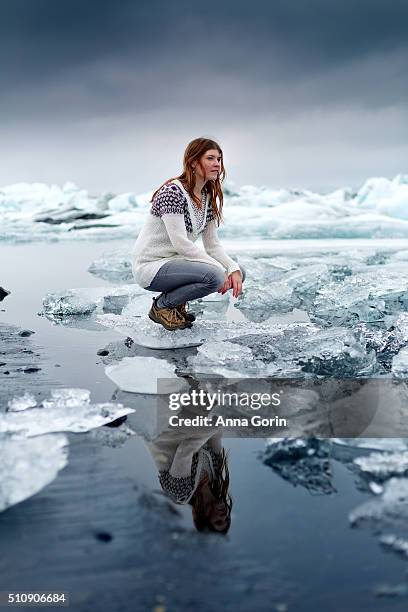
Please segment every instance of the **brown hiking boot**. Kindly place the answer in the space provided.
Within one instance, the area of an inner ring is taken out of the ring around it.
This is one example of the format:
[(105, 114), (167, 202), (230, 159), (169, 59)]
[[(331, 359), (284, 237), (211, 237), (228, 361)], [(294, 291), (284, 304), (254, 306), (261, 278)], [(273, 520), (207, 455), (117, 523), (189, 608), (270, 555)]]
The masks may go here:
[(158, 308), (156, 304), (156, 298), (153, 298), (153, 302), (150, 310), (148, 314), (149, 318), (153, 321), (160, 324), (168, 330), (173, 331), (179, 329), (184, 329), (192, 327), (191, 322), (185, 320), (183, 316), (178, 312), (177, 308)]
[(186, 303), (182, 303), (175, 307), (187, 322), (188, 321), (192, 322), (196, 320), (196, 318), (194, 314), (188, 312), (187, 310)]

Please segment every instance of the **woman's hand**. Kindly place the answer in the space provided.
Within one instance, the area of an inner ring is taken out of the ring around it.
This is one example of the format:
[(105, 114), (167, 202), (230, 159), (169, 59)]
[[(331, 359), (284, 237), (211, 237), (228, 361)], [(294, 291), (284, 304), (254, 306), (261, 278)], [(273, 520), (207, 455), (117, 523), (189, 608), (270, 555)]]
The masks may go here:
[(230, 279), (232, 290), (233, 288), (233, 297), (238, 297), (242, 292), (242, 275), (240, 270), (239, 270), (232, 272), (228, 278)]
[(218, 289), (218, 292), (222, 294), (222, 295), (226, 293), (232, 286), (231, 284), (231, 280), (230, 276), (225, 276), (225, 278), (223, 286)]
[(233, 297), (238, 297), (242, 292), (242, 277), (241, 272), (238, 270), (233, 272), (225, 278), (224, 285), (217, 291), (223, 295), (230, 289), (233, 288)]

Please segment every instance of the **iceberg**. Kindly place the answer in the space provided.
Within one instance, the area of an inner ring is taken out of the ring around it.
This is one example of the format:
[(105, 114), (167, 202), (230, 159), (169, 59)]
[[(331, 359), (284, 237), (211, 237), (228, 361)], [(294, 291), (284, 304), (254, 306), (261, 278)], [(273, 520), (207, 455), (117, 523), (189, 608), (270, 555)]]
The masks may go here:
[[(392, 179), (377, 177), (367, 179), (359, 189), (341, 188), (326, 194), (315, 193), (309, 190), (260, 187), (245, 185), (239, 188), (227, 182), (224, 187), (226, 225), (220, 230), (224, 237), (257, 237), (262, 239), (381, 238), (408, 238), (408, 215), (406, 206), (408, 189), (407, 175), (398, 175)], [(95, 238), (134, 238), (143, 224), (154, 191), (138, 194), (131, 192), (120, 194), (106, 193), (94, 195), (70, 182), (66, 182), (62, 187), (37, 183), (18, 183), (0, 188), (0, 218), (3, 230), (1, 239), (11, 241), (88, 239)]]

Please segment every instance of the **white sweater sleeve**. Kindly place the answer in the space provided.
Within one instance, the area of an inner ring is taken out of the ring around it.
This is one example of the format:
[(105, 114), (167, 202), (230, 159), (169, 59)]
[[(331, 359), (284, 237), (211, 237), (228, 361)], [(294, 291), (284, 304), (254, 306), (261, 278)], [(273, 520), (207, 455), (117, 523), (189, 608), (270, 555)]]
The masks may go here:
[(227, 270), (227, 274), (230, 275), (233, 271), (240, 270), (239, 265), (230, 257), (228, 255), (223, 248), (219, 240), (217, 233), (217, 229), (215, 220), (210, 220), (202, 233), (203, 244), (206, 252), (213, 258), (219, 262)]
[(188, 238), (184, 220), (184, 214), (179, 214), (167, 213), (162, 215), (161, 219), (163, 220), (166, 229), (171, 242), (176, 252), (183, 256), (187, 259), (195, 261), (201, 261), (215, 266), (225, 271), (221, 264), (197, 246)]

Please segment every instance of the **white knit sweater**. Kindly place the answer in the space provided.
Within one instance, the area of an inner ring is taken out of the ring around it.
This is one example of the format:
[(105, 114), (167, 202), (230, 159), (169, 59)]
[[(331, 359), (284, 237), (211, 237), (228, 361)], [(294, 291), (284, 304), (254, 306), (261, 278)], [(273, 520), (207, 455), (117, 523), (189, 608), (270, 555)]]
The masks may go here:
[[(133, 272), (136, 282), (142, 287), (148, 287), (162, 265), (169, 261), (177, 259), (182, 259), (207, 263), (219, 267), (229, 275), (234, 271), (240, 269), (238, 264), (227, 255), (218, 239), (216, 222), (209, 204), (209, 195), (205, 196), (203, 215), (197, 214), (197, 207), (179, 180), (175, 179), (161, 188), (154, 198), (148, 217), (138, 236), (133, 252)], [(201, 235), (204, 249), (199, 248), (195, 243), (199, 235)]]

